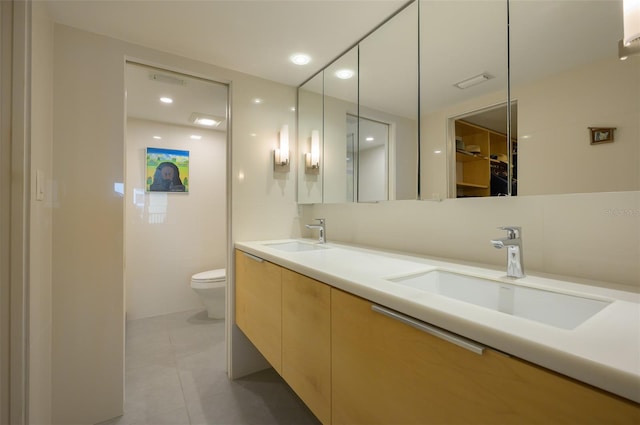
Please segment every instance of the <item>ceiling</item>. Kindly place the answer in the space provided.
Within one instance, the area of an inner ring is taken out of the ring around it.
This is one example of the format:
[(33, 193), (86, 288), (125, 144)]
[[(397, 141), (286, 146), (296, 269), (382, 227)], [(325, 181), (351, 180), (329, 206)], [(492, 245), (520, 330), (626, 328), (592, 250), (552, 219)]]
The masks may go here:
[[(45, 0), (55, 22), (223, 67), (293, 86), (299, 85), (335, 59), (405, 4), (405, 0), (133, 0)], [(463, 101), (469, 97), (503, 89), (506, 84), (506, 47), (505, 2), (492, 0), (438, 1), (421, 2), (421, 52), (421, 72), (430, 78), (422, 78), (422, 113)], [(617, 54), (617, 42), (622, 36), (622, 0), (599, 0), (545, 1), (511, 0), (511, 84), (519, 84)], [(376, 70), (386, 83), (369, 86), (360, 80), (360, 98), (366, 106), (407, 117), (415, 115), (415, 97), (415, 86), (408, 85), (409, 91), (405, 97), (397, 96), (403, 89), (397, 84), (412, 79), (413, 71), (397, 69), (397, 64), (407, 62), (402, 48), (415, 50), (415, 44), (391, 38), (384, 42), (387, 47), (384, 54), (366, 54), (371, 37), (363, 45), (362, 63)], [(157, 97), (169, 89), (169, 85), (151, 81), (145, 71), (129, 75), (128, 111), (132, 116), (187, 125), (183, 115), (194, 111), (220, 115), (227, 102), (211, 105), (214, 110), (206, 109), (203, 103), (224, 98), (188, 95), (197, 102), (178, 114), (166, 114), (168, 108), (158, 108)], [(462, 91), (452, 86), (454, 82), (486, 71), (496, 77), (481, 86)], [(307, 52), (313, 59), (305, 66), (294, 65), (288, 58), (295, 52)], [(200, 83), (193, 82), (181, 88), (174, 86), (172, 90), (196, 94)], [(137, 93), (155, 101), (136, 101)], [(401, 28), (407, 31), (411, 24), (401, 24)], [(138, 83), (145, 86), (130, 92)]]
[[(52, 19), (58, 23), (186, 57), (293, 86), (299, 85), (330, 62), (405, 4), (407, 0), (154, 0), (46, 0)], [(309, 64), (302, 66), (292, 64), (288, 57), (297, 52), (308, 53), (312, 59)]]

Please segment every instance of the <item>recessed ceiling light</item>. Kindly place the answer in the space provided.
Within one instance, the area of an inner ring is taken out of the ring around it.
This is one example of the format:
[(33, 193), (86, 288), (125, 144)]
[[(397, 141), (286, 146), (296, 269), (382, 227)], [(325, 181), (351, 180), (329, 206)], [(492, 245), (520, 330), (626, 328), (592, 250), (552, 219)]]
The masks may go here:
[(206, 118), (198, 118), (195, 122), (195, 123), (207, 126), (214, 126), (219, 124), (219, 122), (212, 119)]
[(169, 97), (161, 97), (160, 100), (162, 103), (169, 104), (173, 103), (173, 99)]
[(435, 154), (439, 154), (443, 151), (439, 150), (434, 150), (433, 153)]
[(455, 83), (454, 86), (460, 89), (465, 89), (472, 86), (482, 83), (494, 77), (486, 73), (484, 73), (472, 77), (462, 81)]
[(153, 139), (159, 140), (163, 138), (160, 136), (153, 136)]
[(297, 65), (305, 65), (309, 63), (311, 59), (309, 55), (301, 53), (297, 53), (290, 56), (291, 63), (292, 62)]
[(252, 101), (256, 104), (260, 104), (263, 103), (263, 100), (260, 98), (256, 98)]
[(216, 127), (220, 125), (224, 120), (224, 118), (202, 113), (197, 113), (193, 112), (189, 118), (189, 122), (198, 125), (209, 127)]
[(335, 75), (339, 78), (342, 79), (349, 79), (353, 77), (355, 73), (352, 70), (348, 69), (343, 69), (336, 71)]
[(374, 141), (374, 138), (372, 137), (366, 137), (366, 138), (365, 140), (369, 142)]
[(199, 140), (203, 137), (199, 135), (191, 135), (190, 138), (194, 140)]

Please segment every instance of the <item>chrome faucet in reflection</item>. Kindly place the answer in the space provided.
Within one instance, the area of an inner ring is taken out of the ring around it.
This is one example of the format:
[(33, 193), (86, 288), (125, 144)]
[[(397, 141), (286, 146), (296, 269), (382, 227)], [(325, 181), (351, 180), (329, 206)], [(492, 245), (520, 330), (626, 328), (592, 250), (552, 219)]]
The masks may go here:
[(314, 219), (320, 223), (318, 224), (306, 224), (305, 226), (310, 229), (318, 229), (319, 231), (319, 243), (324, 243), (326, 242), (325, 231), (325, 220), (324, 218), (320, 218), (318, 219)]
[(522, 248), (522, 234), (521, 227), (513, 226), (498, 227), (508, 232), (507, 237), (502, 239), (490, 240), (494, 247), (500, 249), (504, 247), (508, 247), (507, 277), (517, 278), (521, 278), (525, 276), (524, 272)]

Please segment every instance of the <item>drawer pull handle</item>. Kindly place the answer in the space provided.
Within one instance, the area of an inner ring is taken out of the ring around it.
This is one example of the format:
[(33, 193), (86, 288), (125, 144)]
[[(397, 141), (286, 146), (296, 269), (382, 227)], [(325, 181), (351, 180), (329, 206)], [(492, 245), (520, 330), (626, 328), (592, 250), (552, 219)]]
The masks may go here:
[(390, 309), (378, 305), (372, 304), (372, 310), (374, 311), (413, 327), (417, 329), (439, 338), (459, 346), (475, 353), (481, 356), (486, 347), (473, 341), (428, 324)]
[(261, 258), (245, 252), (243, 252), (244, 255), (249, 258), (257, 262), (261, 263), (265, 261), (265, 260)]

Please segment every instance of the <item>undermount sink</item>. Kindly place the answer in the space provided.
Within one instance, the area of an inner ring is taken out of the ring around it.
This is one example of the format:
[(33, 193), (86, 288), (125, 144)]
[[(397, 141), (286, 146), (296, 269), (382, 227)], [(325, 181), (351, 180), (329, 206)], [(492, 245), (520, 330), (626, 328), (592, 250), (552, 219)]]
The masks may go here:
[(296, 241), (292, 241), (290, 242), (286, 242), (265, 244), (265, 246), (288, 252), (298, 252), (303, 251), (322, 250), (327, 249), (327, 247), (316, 243), (308, 243)]
[(528, 287), (441, 270), (435, 270), (396, 278), (387, 278), (388, 281), (462, 301), (504, 313), (565, 329), (573, 329), (606, 307), (611, 302), (596, 299)]

